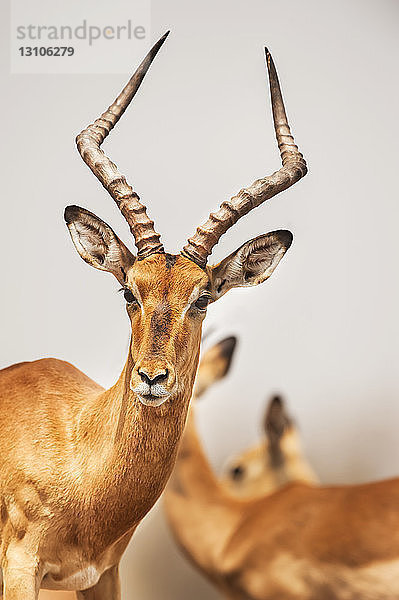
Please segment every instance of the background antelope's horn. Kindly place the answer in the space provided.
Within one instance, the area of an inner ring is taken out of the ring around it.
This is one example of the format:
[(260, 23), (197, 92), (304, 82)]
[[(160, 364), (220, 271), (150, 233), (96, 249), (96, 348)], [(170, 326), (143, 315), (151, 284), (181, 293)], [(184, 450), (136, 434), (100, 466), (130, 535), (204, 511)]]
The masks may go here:
[(140, 201), (139, 197), (133, 189), (127, 182), (125, 177), (119, 172), (115, 164), (108, 158), (100, 147), (104, 140), (123, 114), (136, 93), (148, 69), (169, 33), (169, 30), (151, 49), (120, 94), (111, 105), (96, 121), (81, 132), (76, 139), (78, 149), (83, 159), (110, 194), (117, 204), (128, 223), (135, 240), (138, 251), (138, 258), (144, 258), (151, 254), (164, 252), (163, 246), (160, 241), (160, 235), (154, 231), (154, 222), (147, 217), (146, 208)]
[(194, 235), (183, 248), (182, 254), (202, 267), (206, 265), (207, 259), (222, 235), (244, 215), (270, 198), (293, 185), (307, 173), (306, 162), (294, 142), (294, 138), (291, 134), (285, 110), (277, 74), (273, 60), (267, 48), (265, 48), (266, 60), (268, 70), (274, 126), (283, 166), (276, 172), (271, 175), (256, 181), (249, 187), (243, 189), (235, 196), (231, 200), (223, 202), (216, 213), (211, 213), (205, 224), (199, 227)]

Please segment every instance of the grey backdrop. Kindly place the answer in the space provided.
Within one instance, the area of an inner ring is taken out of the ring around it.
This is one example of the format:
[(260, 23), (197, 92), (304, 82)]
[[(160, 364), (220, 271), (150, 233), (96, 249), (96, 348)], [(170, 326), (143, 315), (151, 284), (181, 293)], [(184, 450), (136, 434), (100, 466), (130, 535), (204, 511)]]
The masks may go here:
[[(262, 47), (266, 43), (272, 51), (279, 70), (293, 132), (310, 166), (307, 178), (239, 222), (221, 241), (214, 255), (216, 262), (252, 236), (277, 228), (290, 228), (295, 236), (293, 246), (270, 281), (256, 289), (233, 291), (209, 309), (206, 325), (215, 327), (210, 342), (225, 334), (238, 334), (240, 343), (231, 375), (202, 401), (199, 419), (204, 445), (216, 468), (231, 454), (256, 439), (265, 399), (275, 389), (283, 393), (299, 423), (309, 458), (324, 482), (358, 482), (399, 474), (398, 296), (397, 207), (398, 141), (398, 2), (394, 0), (218, 1), (187, 2), (154, 0), (152, 8), (153, 38), (169, 28), (173, 31), (133, 105), (107, 143), (107, 152), (128, 175), (149, 207), (169, 251), (177, 251), (201, 220), (225, 198), (279, 166), (270, 113)], [(6, 8), (2, 4), (2, 174), (1, 365), (52, 355), (72, 362), (103, 385), (112, 385), (122, 366), (128, 345), (128, 322), (115, 280), (83, 263), (72, 247), (62, 216), (66, 204), (77, 203), (99, 214), (127, 241), (127, 228), (116, 208), (74, 150), (73, 135), (111, 101), (126, 79), (122, 75), (9, 76)], [(123, 561), (124, 597), (149, 600), (218, 597), (175, 550), (157, 506), (139, 529)]]

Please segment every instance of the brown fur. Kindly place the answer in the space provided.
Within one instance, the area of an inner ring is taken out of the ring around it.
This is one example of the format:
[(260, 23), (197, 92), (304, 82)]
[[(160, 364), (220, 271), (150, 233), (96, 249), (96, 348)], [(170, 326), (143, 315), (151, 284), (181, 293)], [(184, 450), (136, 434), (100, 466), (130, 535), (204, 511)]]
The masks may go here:
[[(0, 372), (0, 564), (4, 582), (5, 600), (36, 600), (39, 587), (54, 589), (91, 590), (77, 593), (80, 599), (116, 600), (120, 598), (118, 568), (120, 558), (137, 526), (159, 497), (172, 470), (186, 418), (198, 362), (202, 322), (207, 310), (196, 306), (198, 298), (206, 292), (212, 302), (218, 299), (217, 282), (222, 272), (220, 266), (201, 268), (185, 257), (156, 254), (137, 261), (110, 228), (89, 211), (73, 207), (67, 214), (68, 225), (76, 248), (85, 261), (100, 269), (112, 272), (128, 290), (127, 309), (131, 325), (131, 341), (125, 366), (116, 384), (106, 391), (70, 364), (52, 358), (13, 366)], [(287, 249), (284, 231), (264, 235), (266, 279), (270, 275)], [(135, 392), (143, 382), (143, 372), (151, 381), (162, 376), (162, 393), (155, 392)], [(247, 285), (245, 265), (234, 270), (235, 278), (229, 286)], [(96, 257), (100, 247), (103, 253), (101, 262)]]
[[(13, 560), (32, 562), (35, 581), (43, 576), (42, 587), (63, 587), (67, 579), (85, 565), (95, 565), (100, 573), (118, 562), (130, 536), (161, 493), (174, 463), (177, 445), (182, 432), (197, 366), (201, 332), (202, 316), (187, 315), (185, 319), (178, 318), (194, 287), (208, 285), (207, 273), (181, 256), (166, 270), (164, 256), (158, 255), (135, 264), (129, 276), (139, 290), (143, 303), (143, 312), (128, 308), (132, 329), (132, 339), (127, 362), (117, 383), (110, 390), (104, 390), (73, 366), (63, 361), (47, 359), (16, 365), (0, 372), (0, 444), (1, 466), (0, 491), (2, 523), (0, 532), (2, 566), (7, 581), (7, 564)], [(138, 357), (154, 370), (165, 358), (172, 363), (178, 379), (177, 391), (159, 408), (141, 405), (130, 388), (132, 373)], [(151, 322), (167, 300), (173, 314), (166, 335), (154, 335)], [(122, 408), (124, 412), (120, 436), (116, 435)], [(156, 350), (153, 343), (155, 336), (157, 340)]]
[(237, 600), (372, 600), (393, 600), (399, 597), (399, 479), (354, 486), (317, 486), (300, 481), (292, 482), (262, 496), (258, 493), (244, 499), (232, 494), (225, 484), (215, 477), (205, 456), (196, 432), (193, 413), (191, 412), (173, 474), (164, 496), (167, 515), (176, 540), (186, 555), (227, 597)]

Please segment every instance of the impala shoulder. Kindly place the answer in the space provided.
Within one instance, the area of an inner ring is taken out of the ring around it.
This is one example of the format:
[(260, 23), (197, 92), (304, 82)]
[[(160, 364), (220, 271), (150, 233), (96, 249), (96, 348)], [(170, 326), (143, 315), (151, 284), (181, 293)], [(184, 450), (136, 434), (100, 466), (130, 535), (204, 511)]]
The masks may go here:
[(42, 358), (31, 363), (31, 365), (34, 365), (37, 369), (45, 372), (55, 376), (61, 376), (79, 378), (83, 378), (88, 381), (94, 381), (92, 380), (74, 365), (66, 361), (60, 359), (54, 358)]
[(0, 370), (0, 385), (4, 384), (12, 388), (13, 384), (24, 387), (49, 389), (62, 391), (66, 388), (77, 385), (81, 387), (95, 391), (101, 392), (103, 388), (77, 368), (68, 362), (54, 358), (44, 358), (28, 362), (24, 362), (15, 364)]

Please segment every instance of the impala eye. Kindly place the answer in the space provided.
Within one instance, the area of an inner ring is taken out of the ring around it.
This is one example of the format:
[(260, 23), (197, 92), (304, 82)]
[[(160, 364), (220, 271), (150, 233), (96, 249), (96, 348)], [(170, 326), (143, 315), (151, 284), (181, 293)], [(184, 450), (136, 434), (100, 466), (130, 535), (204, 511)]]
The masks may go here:
[(126, 288), (123, 293), (124, 293), (124, 297), (126, 302), (129, 304), (138, 303), (137, 300), (134, 295), (130, 290)]
[(244, 475), (245, 471), (244, 467), (240, 465), (238, 465), (230, 469), (230, 475), (233, 480), (238, 481), (242, 479)]
[(194, 304), (196, 308), (198, 308), (200, 310), (205, 311), (211, 299), (209, 295), (205, 294), (203, 294), (198, 298)]

